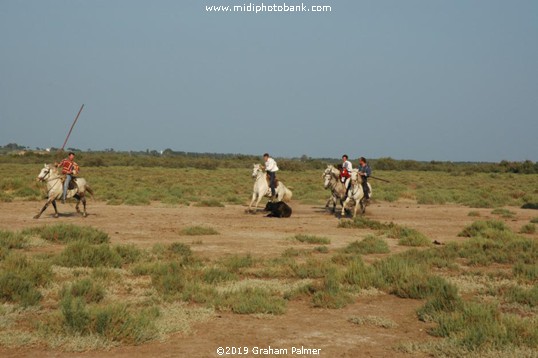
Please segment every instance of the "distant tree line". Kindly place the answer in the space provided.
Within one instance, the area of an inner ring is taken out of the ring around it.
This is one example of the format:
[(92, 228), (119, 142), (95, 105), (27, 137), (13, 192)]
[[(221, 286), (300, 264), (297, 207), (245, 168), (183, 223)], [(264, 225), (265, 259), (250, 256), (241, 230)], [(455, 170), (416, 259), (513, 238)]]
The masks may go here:
[[(67, 151), (74, 151), (77, 155), (77, 161), (85, 167), (122, 166), (183, 168), (213, 169), (220, 168), (245, 168), (262, 162), (261, 156), (239, 154), (205, 153), (175, 151), (168, 149), (161, 152), (155, 150), (137, 151), (116, 151), (112, 148), (101, 151), (84, 151), (74, 148), (68, 148)], [(370, 159), (369, 162), (373, 170), (412, 171), (434, 171), (456, 173), (469, 173), (478, 172), (528, 174), (538, 174), (538, 163), (528, 160), (521, 162), (508, 161), (504, 160), (498, 163), (470, 162), (453, 162), (433, 161), (427, 162), (411, 160), (398, 160), (388, 157), (375, 159)], [(26, 147), (11, 143), (0, 147), (0, 163), (14, 163), (41, 164), (45, 162), (57, 162), (65, 156), (66, 152), (52, 147), (48, 151), (38, 150), (30, 150)], [(329, 164), (336, 165), (342, 161), (338, 158), (312, 158), (303, 154), (300, 158), (277, 158), (279, 167), (283, 170), (290, 171), (300, 171), (314, 169), (323, 169)]]

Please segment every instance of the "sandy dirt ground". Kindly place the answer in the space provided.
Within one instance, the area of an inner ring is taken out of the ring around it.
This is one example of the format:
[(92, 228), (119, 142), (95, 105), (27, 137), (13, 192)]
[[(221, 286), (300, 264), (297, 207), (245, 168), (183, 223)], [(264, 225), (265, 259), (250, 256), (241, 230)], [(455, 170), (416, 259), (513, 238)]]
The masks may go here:
[[(12, 349), (0, 348), (0, 357), (75, 357), (218, 357), (217, 347), (245, 347), (250, 350), (248, 355), (223, 355), (223, 357), (272, 357), (278, 354), (263, 354), (262, 349), (287, 349), (288, 356), (319, 357), (405, 357), (412, 356), (394, 349), (399, 343), (428, 341), (436, 339), (426, 333), (428, 325), (418, 320), (414, 311), (424, 303), (418, 300), (407, 300), (384, 294), (359, 295), (355, 302), (342, 309), (315, 309), (308, 302), (290, 301), (286, 314), (279, 316), (240, 315), (229, 313), (217, 313), (206, 322), (195, 324), (191, 333), (174, 335), (164, 342), (151, 342), (137, 346), (124, 346), (104, 352), (66, 353), (39, 347)], [(362, 238), (371, 231), (359, 229), (337, 229), (339, 218), (319, 206), (292, 203), (293, 216), (286, 219), (266, 218), (261, 211), (254, 215), (245, 213), (246, 206), (232, 205), (223, 208), (173, 207), (157, 203), (147, 206), (109, 206), (102, 202), (89, 201), (87, 218), (78, 217), (72, 204), (59, 205), (60, 218), (52, 218), (53, 209), (49, 208), (38, 221), (32, 218), (43, 204), (36, 202), (0, 203), (0, 229), (18, 230), (29, 227), (63, 222), (95, 227), (109, 233), (112, 243), (131, 243), (148, 249), (156, 243), (182, 242), (189, 245), (196, 254), (212, 259), (232, 254), (250, 254), (255, 257), (278, 256), (289, 247), (304, 248), (308, 247), (287, 238), (300, 233), (327, 237), (332, 241), (328, 248), (332, 251)], [(431, 239), (442, 243), (464, 240), (456, 235), (467, 225), (477, 220), (501, 219), (491, 213), (492, 209), (474, 209), (453, 205), (419, 205), (413, 202), (375, 202), (367, 208), (367, 218), (383, 222), (391, 222), (418, 230)], [(367, 325), (357, 325), (348, 321), (352, 317), (369, 315), (378, 316), (395, 322), (397, 326), (389, 329)], [(515, 213), (515, 217), (503, 220), (516, 232), (532, 218), (538, 216), (535, 210), (508, 208)], [(179, 234), (182, 229), (194, 225), (207, 225), (217, 230), (220, 235), (188, 236)], [(407, 249), (397, 245), (397, 240), (387, 239), (392, 253)], [(320, 350), (316, 354), (296, 354), (294, 347)], [(467, 216), (470, 211), (479, 212), (479, 217)]]

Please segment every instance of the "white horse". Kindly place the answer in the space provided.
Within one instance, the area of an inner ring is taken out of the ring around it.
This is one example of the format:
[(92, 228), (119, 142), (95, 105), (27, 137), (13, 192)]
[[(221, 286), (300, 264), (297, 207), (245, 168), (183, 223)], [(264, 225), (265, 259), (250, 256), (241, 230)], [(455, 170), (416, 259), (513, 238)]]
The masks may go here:
[[(366, 204), (364, 200), (364, 193), (362, 185), (362, 179), (358, 173), (358, 169), (353, 169), (351, 172), (351, 187), (349, 195), (343, 203), (341, 215), (344, 216), (345, 214), (345, 209), (349, 203), (354, 202), (355, 204), (353, 212), (353, 217), (355, 217), (358, 209), (360, 205), (361, 210), (361, 214), (364, 214), (366, 208)], [(370, 198), (372, 195), (372, 189), (370, 183), (367, 183), (369, 190)]]
[[(37, 220), (52, 202), (55, 212), (54, 217), (59, 217), (59, 215), (55, 201), (61, 199), (63, 192), (63, 187), (62, 178), (55, 166), (46, 163), (44, 167), (40, 172), (37, 178), (37, 180), (46, 182), (47, 186), (47, 201), (39, 213), (33, 217)], [(72, 178), (76, 185), (74, 189), (68, 189), (66, 198), (75, 198), (77, 201), (76, 207), (77, 213), (81, 213), (78, 207), (81, 201), (83, 204), (83, 210), (82, 215), (87, 217), (86, 208), (86, 202), (85, 193), (87, 192), (93, 195), (93, 192), (84, 178)]]
[(325, 206), (327, 209), (332, 201), (333, 205), (332, 211), (334, 214), (338, 200), (342, 206), (345, 199), (345, 184), (341, 182), (340, 177), (340, 171), (332, 165), (328, 165), (324, 172), (323, 171), (324, 187), (326, 189), (330, 189), (331, 195), (327, 201)]
[[(260, 164), (254, 164), (253, 167), (252, 177), (255, 178), (253, 190), (252, 199), (248, 210), (251, 211), (252, 206), (254, 202), (256, 202), (255, 206), (254, 211), (256, 211), (259, 203), (263, 197), (271, 197), (272, 195), (271, 190), (269, 186), (266, 178), (266, 174), (262, 169)], [(280, 181), (275, 188), (276, 197), (277, 201), (287, 201), (291, 200), (292, 196), (292, 192)]]

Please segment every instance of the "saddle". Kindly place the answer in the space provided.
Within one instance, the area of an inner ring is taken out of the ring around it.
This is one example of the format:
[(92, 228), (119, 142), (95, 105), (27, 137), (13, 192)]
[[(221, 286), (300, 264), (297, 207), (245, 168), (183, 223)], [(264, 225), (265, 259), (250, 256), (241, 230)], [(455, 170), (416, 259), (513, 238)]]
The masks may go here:
[[(72, 179), (69, 184), (68, 189), (69, 190), (77, 189), (78, 187), (77, 183), (76, 182), (77, 178), (76, 177), (72, 177)], [(64, 184), (65, 183), (66, 175), (62, 175), (61, 178), (62, 188)]]
[[(270, 178), (269, 174), (266, 173), (266, 178), (267, 184), (270, 188)], [(275, 189), (277, 188), (279, 184), (279, 181), (276, 177), (275, 179)]]

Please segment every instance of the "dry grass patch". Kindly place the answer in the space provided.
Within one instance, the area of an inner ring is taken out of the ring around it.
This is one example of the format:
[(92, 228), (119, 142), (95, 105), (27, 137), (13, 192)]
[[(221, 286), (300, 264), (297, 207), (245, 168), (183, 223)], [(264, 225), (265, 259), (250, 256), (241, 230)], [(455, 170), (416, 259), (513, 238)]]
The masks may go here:
[(348, 321), (354, 324), (361, 326), (367, 325), (368, 326), (372, 326), (386, 328), (394, 328), (398, 326), (393, 320), (387, 318), (376, 316), (370, 315), (365, 316), (361, 316), (348, 318)]
[(326, 245), (330, 244), (331, 240), (325, 237), (321, 237), (313, 235), (299, 234), (294, 235), (291, 239), (292, 240), (298, 241), (302, 243), (315, 244), (321, 244)]
[(157, 339), (164, 341), (169, 335), (180, 332), (187, 334), (192, 332), (192, 324), (206, 321), (214, 315), (214, 310), (210, 308), (197, 308), (187, 307), (186, 303), (176, 302), (164, 304), (160, 307), (161, 311), (162, 312), (155, 323), (157, 332)]
[(218, 235), (219, 233), (218, 231), (213, 228), (206, 226), (190, 226), (181, 230), (180, 233), (182, 235), (196, 236), (201, 235)]

